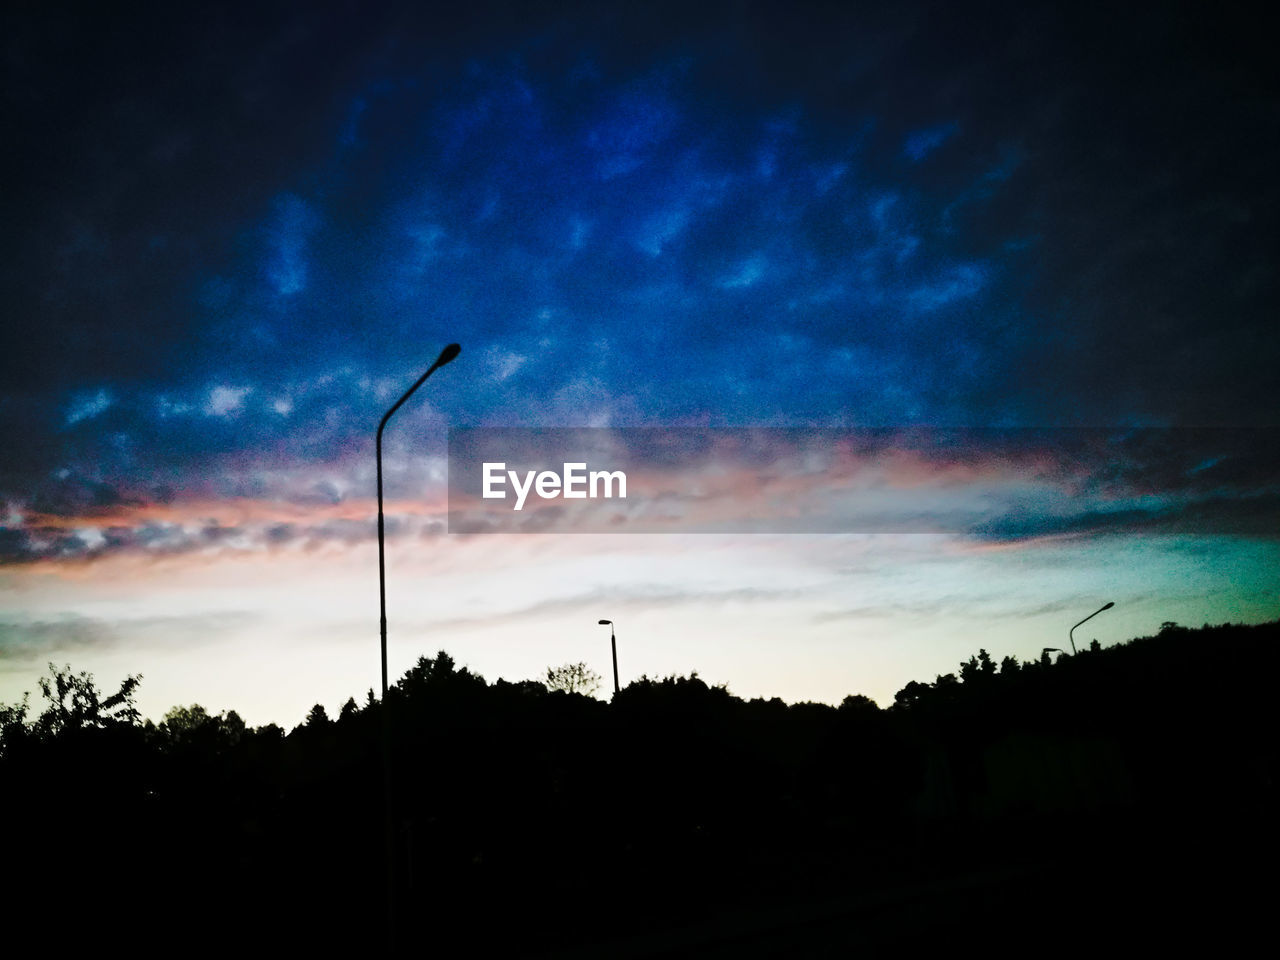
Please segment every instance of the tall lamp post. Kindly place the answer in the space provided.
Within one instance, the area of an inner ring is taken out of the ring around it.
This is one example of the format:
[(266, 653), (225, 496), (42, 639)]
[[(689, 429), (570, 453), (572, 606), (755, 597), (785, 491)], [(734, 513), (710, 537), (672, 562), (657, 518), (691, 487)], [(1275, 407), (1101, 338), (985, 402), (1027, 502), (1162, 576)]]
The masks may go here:
[(456, 358), (462, 349), (456, 342), (445, 347), (432, 365), (396, 402), (383, 416), (377, 428), (375, 441), (378, 512), (377, 517), (380, 607), (381, 683), (382, 691), (382, 754), (384, 801), (384, 821), (387, 893), (387, 934), (389, 947), (394, 950), (397, 944), (395, 847), (389, 705), (387, 704), (388, 682), (386, 599), (385, 582), (385, 535), (382, 466), (382, 439), (384, 430), (390, 418), (427, 379), (434, 371)]
[(615, 695), (619, 693), (619, 687), (618, 672), (616, 650), (616, 636), (612, 620), (600, 619), (598, 625), (609, 625), (611, 628), (611, 643), (613, 672), (615, 691)]
[(445, 347), (432, 365), (396, 402), (381, 419), (376, 432), (377, 489), (378, 509), (377, 517), (379, 561), (380, 623), (381, 655), (381, 684), (384, 701), (388, 690), (387, 635), (385, 578), (385, 546), (382, 465), (382, 439), (384, 430), (390, 418), (427, 379), (434, 371), (450, 362), (458, 356), (461, 349), (459, 344), (453, 343)]
[(1069, 642), (1070, 640), (1073, 656), (1077, 651), (1074, 643), (1073, 634), (1074, 630), (1085, 622), (1102, 612), (1115, 606), (1113, 602), (1108, 602), (1094, 612), (1077, 623), (1069, 630)]

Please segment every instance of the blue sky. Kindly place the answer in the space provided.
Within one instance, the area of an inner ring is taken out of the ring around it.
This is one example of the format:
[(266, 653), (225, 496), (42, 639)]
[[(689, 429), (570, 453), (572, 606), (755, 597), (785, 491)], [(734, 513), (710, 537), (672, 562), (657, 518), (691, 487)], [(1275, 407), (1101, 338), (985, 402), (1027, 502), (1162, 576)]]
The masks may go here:
[[(698, 669), (742, 692), (836, 699), (947, 671), (982, 641), (1007, 646), (994, 652), (1036, 653), (1081, 606), (1116, 598), (1113, 640), (1167, 620), (1267, 619), (1279, 613), (1280, 580), (1272, 538), (1075, 532), (1046, 539), (1043, 520), (1071, 511), (1070, 493), (1028, 518), (1027, 535), (993, 547), (959, 537), (929, 542), (947, 559), (944, 578), (914, 538), (760, 539), (734, 549), (677, 537), (689, 570), (627, 536), (509, 546), (531, 568), (520, 574), (482, 548), (439, 533), (448, 426), (863, 426), (1275, 427), (1275, 68), (1234, 7), (1200, 13), (1136, 9), (1105, 19), (1063, 5), (985, 4), (979, 11), (917, 3), (833, 10), (828, 4), (234, 7), (111, 16), (54, 9), (7, 14), (6, 102), (16, 148), (9, 160), (1, 401), (0, 700), (32, 687), (44, 659), (170, 678), (144, 684), (153, 711), (192, 699), (286, 721), (314, 700), (361, 692), (377, 674), (359, 624), (369, 619), (373, 425), (444, 344), (462, 342), (464, 353), (399, 414), (388, 437), (388, 492), (401, 598), (413, 588), (415, 569), (449, 577), (449, 611), (408, 602), (406, 654), (447, 648), (491, 676), (533, 676), (541, 665), (598, 655), (591, 626), (622, 603), (660, 653), (640, 661), (649, 672)], [(1251, 462), (1245, 501), (1228, 462), (1223, 496), (1274, 511), (1275, 464)], [(971, 609), (966, 587), (1016, 575), (1020, 606)], [(1120, 558), (1139, 615), (1097, 573)], [(777, 598), (751, 584), (819, 571)], [(741, 619), (708, 648), (706, 625), (731, 610)], [(307, 604), (309, 582), (348, 605)], [(561, 570), (575, 585), (554, 589), (538, 568)]]

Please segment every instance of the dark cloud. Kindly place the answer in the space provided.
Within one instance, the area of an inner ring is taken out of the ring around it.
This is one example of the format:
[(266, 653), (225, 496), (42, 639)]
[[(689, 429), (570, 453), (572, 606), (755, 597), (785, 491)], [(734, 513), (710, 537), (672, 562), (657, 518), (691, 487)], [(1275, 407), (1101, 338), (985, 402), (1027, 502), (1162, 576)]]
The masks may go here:
[[(803, 428), (481, 428), (450, 431), (447, 530), (453, 534), (639, 532), (949, 532), (997, 540), (1124, 533), (1232, 533), (1273, 537), (1280, 528), (1280, 464), (1276, 430), (1260, 428)], [(251, 459), (246, 476), (227, 473), (171, 502), (126, 498), (113, 488), (65, 479), (41, 512), (13, 510), (0, 526), (0, 559), (9, 563), (37, 560), (90, 561), (116, 552), (156, 558), (198, 553), (247, 553), (365, 543), (374, 536), (373, 505), (352, 471), (326, 477), (309, 468), (272, 474)], [(574, 463), (626, 474), (626, 499), (615, 481), (609, 499), (542, 500), (529, 491), (522, 510), (515, 512), (513, 485), (505, 482), (506, 500), (482, 500), (482, 464), (500, 462), (520, 477)], [(392, 499), (385, 526), (387, 539), (439, 536), (446, 528), (445, 504), (413, 493), (436, 467), (400, 465), (387, 477)]]
[(669, 587), (641, 583), (603, 590), (593, 590), (496, 612), (487, 610), (472, 617), (463, 617), (434, 621), (430, 624), (433, 629), (483, 627), (487, 629), (504, 624), (526, 624), (532, 619), (588, 609), (607, 609), (616, 615), (623, 612), (648, 613), (657, 610), (673, 611), (688, 606), (764, 603), (805, 598), (813, 591), (794, 588), (771, 589), (752, 587), (703, 591), (688, 591), (674, 590)]
[(14, 666), (52, 657), (59, 658), (77, 655), (83, 651), (104, 652), (122, 645), (162, 644), (178, 635), (185, 640), (197, 642), (225, 632), (240, 629), (257, 619), (256, 615), (233, 611), (213, 614), (114, 619), (68, 615), (49, 618), (0, 621), (0, 664)]
[[(462, 341), (464, 356), (397, 418), (388, 452), (439, 452), (443, 423), (650, 424), (1275, 424), (1277, 167), (1276, 68), (1266, 40), (1238, 6), (1098, 10), (1038, 4), (672, 4), (268, 5), (92, 11), (29, 5), (5, 14), (7, 154), (3, 289), (0, 498), (30, 513), (69, 516), (210, 496), (332, 503), (371, 494), (367, 465), (376, 418), (446, 341)], [(48, 556), (70, 547), (72, 534), (40, 532)], [(1226, 477), (1238, 459), (1206, 467), (1205, 477)], [(1147, 470), (1159, 490), (1186, 481)], [(8, 556), (28, 535), (3, 531)], [(270, 542), (305, 536), (279, 527)]]
[[(483, 428), (450, 432), (449, 519), (451, 532), (782, 532), (787, 533), (948, 532), (998, 539), (1115, 532), (1275, 534), (1280, 528), (1280, 463), (1276, 430), (1254, 428), (1134, 429), (1034, 428), (912, 428), (596, 429)], [(581, 499), (539, 498), (531, 480), (546, 471), (560, 478), (575, 463)], [(592, 470), (625, 473), (626, 496), (587, 494)]]

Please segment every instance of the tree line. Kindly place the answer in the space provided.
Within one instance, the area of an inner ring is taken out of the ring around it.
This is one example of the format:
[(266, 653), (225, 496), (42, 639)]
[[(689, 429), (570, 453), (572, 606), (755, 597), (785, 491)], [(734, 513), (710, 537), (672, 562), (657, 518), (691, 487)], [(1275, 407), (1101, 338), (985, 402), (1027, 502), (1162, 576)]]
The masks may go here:
[[(551, 669), (543, 681), (488, 682), (443, 653), (419, 659), (380, 700), (370, 692), (330, 715), (318, 704), (295, 729), (247, 725), (233, 710), (214, 714), (198, 705), (174, 707), (156, 724), (139, 716), (134, 675), (108, 696), (85, 674), (53, 666), (39, 685), (40, 700), (0, 707), (0, 811), (10, 836), (5, 901), (99, 920), (135, 915), (147, 931), (265, 929), (291, 942), (358, 943), (386, 922), (386, 823), (390, 826), (396, 909), (408, 937), (472, 952), (534, 953), (758, 921), (757, 914), (839, 898), (858, 903), (985, 871), (1028, 871), (1037, 877), (1095, 877), (1086, 865), (1102, 855), (1155, 900), (1195, 889), (1197, 870), (1273, 842), (1276, 749), (1268, 735), (1279, 623), (1187, 628), (1168, 623), (1153, 637), (1023, 663), (982, 650), (933, 682), (909, 682), (886, 710), (857, 694), (836, 705), (741, 698), (696, 676), (641, 677), (606, 702), (592, 698), (601, 679), (579, 663)], [(1043, 907), (1020, 882), (1002, 890), (1008, 930), (1041, 922)], [(943, 897), (909, 936), (952, 936), (958, 901)], [(854, 927), (873, 945), (906, 935), (872, 919)], [(1169, 864), (1170, 835), (1179, 837), (1177, 863)], [(1125, 911), (1142, 914), (1130, 892)]]

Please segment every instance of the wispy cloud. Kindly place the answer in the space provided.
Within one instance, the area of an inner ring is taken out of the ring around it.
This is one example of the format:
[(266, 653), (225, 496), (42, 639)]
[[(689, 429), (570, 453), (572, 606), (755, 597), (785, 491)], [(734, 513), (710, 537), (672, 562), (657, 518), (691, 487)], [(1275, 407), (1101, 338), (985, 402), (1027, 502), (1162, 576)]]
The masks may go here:
[(160, 616), (125, 618), (108, 618), (69, 614), (50, 619), (8, 619), (0, 622), (0, 663), (12, 669), (45, 659), (82, 656), (86, 653), (101, 654), (122, 647), (132, 650), (170, 642), (174, 636), (181, 636), (185, 644), (198, 644), (245, 629), (259, 618), (247, 612), (219, 612), (189, 616)]

